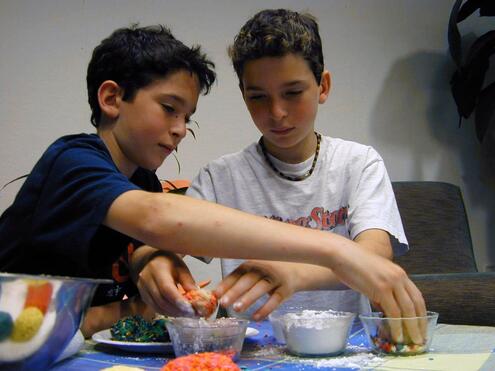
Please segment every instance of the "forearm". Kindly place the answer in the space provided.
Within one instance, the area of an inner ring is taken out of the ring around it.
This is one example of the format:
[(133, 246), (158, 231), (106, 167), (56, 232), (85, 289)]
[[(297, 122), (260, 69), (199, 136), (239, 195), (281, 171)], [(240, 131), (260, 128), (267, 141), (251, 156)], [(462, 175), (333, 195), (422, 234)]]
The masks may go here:
[(392, 260), (393, 258), (393, 252), (390, 240), (390, 236), (386, 231), (379, 229), (370, 229), (362, 232), (355, 238), (355, 242), (363, 248), (370, 252), (374, 253), (387, 259)]
[(230, 258), (278, 260), (307, 263), (331, 267), (339, 264), (337, 249), (355, 249), (355, 243), (337, 235), (291, 225), (256, 216), (208, 202), (171, 194), (155, 195), (138, 191), (131, 191), (120, 196), (112, 205), (105, 221), (108, 226), (158, 248), (188, 255), (211, 256)]
[[(297, 291), (306, 290), (331, 289), (346, 289), (348, 287), (342, 283), (331, 269), (313, 265), (290, 263), (292, 265), (294, 274), (298, 274), (300, 287), (297, 288)], [(358, 235), (355, 241), (360, 247), (372, 253), (388, 259), (392, 259), (393, 255), (389, 236), (387, 232), (377, 229), (371, 229), (364, 231)]]
[(296, 286), (294, 291), (321, 290), (340, 290), (349, 288), (340, 281), (331, 269), (315, 265), (298, 263), (286, 263), (288, 268), (292, 270), (292, 274), (296, 276), (296, 280), (294, 280)]

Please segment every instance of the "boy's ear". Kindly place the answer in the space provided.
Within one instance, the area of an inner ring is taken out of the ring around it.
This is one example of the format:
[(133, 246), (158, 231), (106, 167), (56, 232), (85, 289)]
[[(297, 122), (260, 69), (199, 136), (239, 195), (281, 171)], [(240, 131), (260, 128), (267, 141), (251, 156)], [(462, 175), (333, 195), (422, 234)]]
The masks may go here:
[(330, 92), (331, 86), (331, 76), (329, 71), (328, 70), (324, 70), (321, 77), (321, 80), (319, 88), (320, 89), (319, 98), (319, 103), (321, 104), (325, 102)]
[(112, 80), (105, 80), (100, 86), (98, 90), (98, 100), (100, 108), (103, 114), (107, 117), (111, 119), (115, 119), (119, 116), (119, 112), (120, 104), (122, 96), (122, 90), (116, 82)]

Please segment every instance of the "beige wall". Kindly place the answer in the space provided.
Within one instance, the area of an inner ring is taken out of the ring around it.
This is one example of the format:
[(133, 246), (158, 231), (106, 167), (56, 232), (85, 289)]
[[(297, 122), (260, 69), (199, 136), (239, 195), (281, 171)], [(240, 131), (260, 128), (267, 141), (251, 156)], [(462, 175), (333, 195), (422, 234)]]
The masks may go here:
[[(217, 64), (218, 83), (209, 96), (200, 100), (196, 118), (201, 125), (196, 140), (187, 138), (178, 152), (182, 170), (179, 175), (173, 158), (158, 171), (162, 178), (192, 178), (202, 165), (222, 154), (240, 149), (258, 138), (258, 133), (251, 123), (238, 91), (236, 78), (224, 51), (241, 25), (257, 10), (267, 7), (287, 7), (297, 10), (309, 10), (319, 18), (327, 67), (332, 71), (333, 89), (330, 98), (320, 109), (317, 127), (324, 134), (351, 139), (374, 146), (383, 155), (392, 180), (437, 180), (456, 183), (462, 188), (470, 220), (477, 261), (481, 271), (495, 262), (495, 229), (491, 228), (495, 215), (495, 190), (490, 190), (480, 179), (479, 148), (470, 122), (458, 128), (456, 110), (449, 91), (449, 80), (454, 67), (448, 54), (446, 32), (452, 0), (313, 0), (309, 1), (157, 0), (0, 0), (0, 133), (0, 184), (29, 171), (47, 145), (62, 134), (91, 131), (85, 84), (85, 70), (93, 47), (116, 28), (138, 22), (142, 25), (161, 23), (169, 25), (177, 37), (188, 44), (200, 43)], [(19, 184), (14, 184), (0, 193), (0, 212), (11, 203)], [(218, 264), (208, 267), (193, 263), (198, 275), (218, 277)]]

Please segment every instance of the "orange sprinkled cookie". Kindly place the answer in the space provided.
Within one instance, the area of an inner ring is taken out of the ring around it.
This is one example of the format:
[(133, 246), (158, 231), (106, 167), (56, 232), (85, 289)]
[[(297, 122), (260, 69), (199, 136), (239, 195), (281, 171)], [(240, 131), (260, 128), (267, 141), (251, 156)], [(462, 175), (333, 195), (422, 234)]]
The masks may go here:
[(241, 369), (227, 356), (222, 354), (211, 352), (194, 354), (177, 358), (167, 363), (160, 371), (218, 371), (220, 370), (225, 371), (238, 371)]
[(217, 307), (217, 299), (215, 295), (210, 291), (202, 289), (198, 289), (196, 290), (192, 290), (185, 293), (184, 296), (191, 304), (196, 312), (199, 316), (207, 318), (211, 316), (215, 311)]

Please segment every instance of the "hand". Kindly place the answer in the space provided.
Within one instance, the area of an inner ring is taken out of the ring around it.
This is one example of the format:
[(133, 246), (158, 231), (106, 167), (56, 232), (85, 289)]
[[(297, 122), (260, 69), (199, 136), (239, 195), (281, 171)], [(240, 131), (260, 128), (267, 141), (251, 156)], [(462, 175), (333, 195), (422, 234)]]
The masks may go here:
[(187, 266), (180, 257), (175, 254), (157, 250), (148, 246), (141, 246), (133, 255), (131, 264), (140, 268), (139, 272), (136, 278), (136, 284), (140, 293), (142, 300), (152, 308), (155, 312), (172, 316), (194, 316), (195, 313), (191, 305), (183, 296), (176, 284), (180, 284), (183, 289), (187, 291), (197, 289), (193, 278)]
[[(399, 266), (384, 258), (360, 248), (339, 249), (339, 259), (333, 268), (334, 272), (344, 283), (367, 296), (373, 304), (381, 308), (386, 317), (416, 317), (426, 315), (425, 303), (421, 292), (409, 278), (404, 270)], [(417, 344), (423, 344), (426, 334), (426, 321), (409, 320), (404, 322), (404, 328), (413, 342)], [(397, 321), (390, 321), (391, 334), (394, 341), (403, 343), (404, 333), (401, 323)]]
[(262, 320), (285, 300), (298, 290), (297, 284), (298, 280), (298, 263), (291, 263), (271, 261), (263, 261), (251, 260), (243, 263), (227, 276), (222, 281), (214, 291), (215, 295), (220, 299), (220, 303), (224, 308), (233, 305), (233, 309), (238, 312), (243, 312), (265, 294), (269, 294), (269, 298), (253, 315), (253, 319), (257, 321)]

